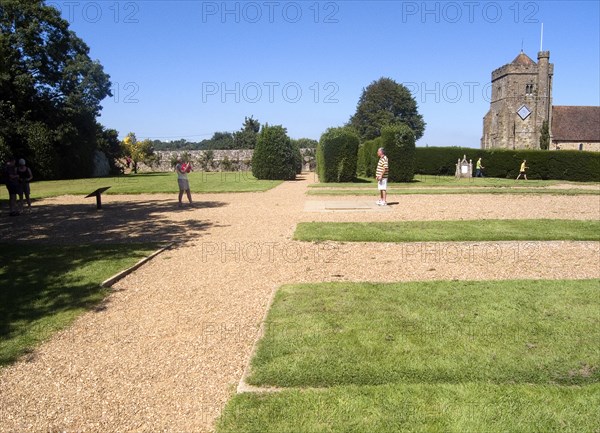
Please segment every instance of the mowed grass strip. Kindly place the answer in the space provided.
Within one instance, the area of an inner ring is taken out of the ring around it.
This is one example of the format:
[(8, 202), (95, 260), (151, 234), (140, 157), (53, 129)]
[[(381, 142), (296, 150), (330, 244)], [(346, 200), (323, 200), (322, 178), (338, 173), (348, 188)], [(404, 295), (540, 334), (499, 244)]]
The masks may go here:
[(427, 242), (474, 241), (549, 241), (556, 240), (595, 241), (600, 240), (600, 220), (586, 220), (534, 219), (532, 220), (481, 220), (425, 221), (375, 222), (302, 222), (297, 225), (293, 239), (305, 241), (378, 242)]
[[(590, 189), (558, 189), (526, 188), (488, 188), (484, 187), (476, 188), (467, 188), (439, 189), (430, 188), (426, 189), (406, 188), (402, 189), (398, 188), (391, 188), (387, 190), (388, 196), (399, 195), (435, 195), (443, 194), (447, 195), (452, 194), (500, 194), (523, 195), (563, 195), (567, 196), (580, 195), (600, 195), (600, 190)], [(307, 195), (318, 196), (376, 196), (378, 192), (375, 187), (367, 189), (312, 189), (307, 191)]]
[(289, 390), (272, 394), (240, 394), (233, 397), (226, 407), (217, 424), (217, 433), (301, 433), (330, 432), (359, 433), (370, 432), (491, 433), (520, 432), (550, 432), (592, 433), (597, 432), (600, 415), (596, 409), (600, 403), (600, 386), (570, 387), (534, 385), (503, 385), (468, 383), (456, 385), (408, 385), (354, 386), (337, 387), (324, 390)]
[(129, 267), (159, 248), (157, 244), (98, 245), (90, 246), (53, 246), (0, 244), (0, 346), (0, 367), (14, 361), (20, 356), (32, 350), (35, 346), (49, 337), (55, 332), (68, 326), (78, 315), (97, 304), (111, 291), (100, 286), (101, 282), (120, 271)]
[[(66, 180), (32, 182), (31, 187), (31, 198), (42, 198), (66, 195), (86, 195), (101, 187), (111, 186), (104, 194), (133, 194), (178, 193), (177, 173), (151, 173), (131, 174), (113, 177)], [(188, 176), (192, 193), (260, 192), (269, 190), (282, 183), (282, 181), (258, 180), (248, 172), (192, 172)]]
[(250, 384), (260, 386), (295, 387), (329, 387), (341, 385), (358, 385), (483, 382), (501, 384), (518, 383), (580, 385), (595, 383), (600, 379), (600, 315), (600, 280), (563, 281), (543, 280), (489, 282), (447, 281), (389, 284), (351, 283), (327, 283), (283, 286), (277, 293), (267, 319), (265, 336), (261, 341), (251, 365)]
[[(467, 178), (457, 179), (453, 176), (445, 176), (415, 175), (413, 181), (409, 182), (389, 182), (387, 187), (394, 188), (418, 188), (429, 187), (462, 188), (474, 187), (509, 188), (517, 187), (538, 188), (547, 187), (558, 184), (567, 185), (583, 185), (600, 187), (599, 182), (577, 182), (557, 180), (523, 180), (515, 181), (515, 179), (490, 178), (486, 177), (482, 178)], [(342, 189), (343, 188), (355, 189), (370, 188), (376, 187), (377, 183), (373, 178), (368, 178), (358, 177), (355, 182), (331, 183), (314, 183), (308, 186), (315, 189), (324, 188)]]

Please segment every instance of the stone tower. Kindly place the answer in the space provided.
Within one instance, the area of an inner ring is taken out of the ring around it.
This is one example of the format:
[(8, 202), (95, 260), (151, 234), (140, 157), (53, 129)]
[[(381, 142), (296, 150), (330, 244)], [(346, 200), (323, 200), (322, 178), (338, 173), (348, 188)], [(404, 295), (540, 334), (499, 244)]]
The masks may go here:
[(540, 149), (540, 132), (544, 121), (548, 121), (548, 126), (551, 131), (552, 91), (552, 81), (554, 65), (549, 62), (550, 52), (546, 51), (539, 52), (537, 64), (522, 51), (512, 62), (493, 71), (491, 84), (492, 90), (490, 109), (483, 119), (483, 135), (481, 141), (481, 148), (530, 149)]

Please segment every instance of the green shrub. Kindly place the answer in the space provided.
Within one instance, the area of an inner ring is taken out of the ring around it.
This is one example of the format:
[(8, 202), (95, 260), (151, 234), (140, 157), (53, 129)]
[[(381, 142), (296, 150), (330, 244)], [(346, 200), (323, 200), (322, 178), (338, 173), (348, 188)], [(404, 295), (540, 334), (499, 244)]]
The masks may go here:
[(382, 144), (389, 161), (389, 180), (395, 182), (409, 182), (413, 180), (415, 172), (415, 155), (416, 151), (415, 144), (415, 137), (413, 131), (406, 125), (391, 125), (383, 128), (381, 135)]
[(229, 158), (226, 154), (223, 159), (220, 162), (220, 167), (221, 171), (230, 172), (230, 171), (234, 171), (234, 162), (231, 160)]
[(359, 142), (358, 135), (351, 129), (342, 127), (330, 128), (322, 135), (317, 148), (317, 171), (320, 182), (350, 182), (355, 178), (357, 166), (357, 157)]
[(517, 178), (521, 162), (525, 159), (529, 168), (527, 172), (528, 179), (539, 179), (546, 180), (551, 179), (577, 181), (600, 181), (600, 152), (567, 151), (521, 150), (489, 149), (485, 150), (471, 148), (449, 147), (416, 148), (416, 173), (430, 175), (455, 175), (455, 165), (465, 154), (468, 160), (472, 160), (474, 170), (477, 159), (481, 156), (485, 176), (499, 178)]
[(266, 124), (262, 128), (258, 136), (256, 146), (252, 158), (252, 175), (258, 179), (275, 180), (293, 180), (296, 176), (295, 153), (286, 129), (280, 125), (270, 126)]
[(375, 138), (377, 139), (365, 141), (359, 148), (357, 166), (357, 172), (359, 176), (370, 177), (374, 177), (378, 160), (377, 153), (377, 149), (383, 146), (381, 137)]
[(293, 147), (294, 155), (294, 162), (296, 176), (302, 173), (303, 164), (304, 160), (297, 141), (296, 140), (292, 140), (291, 142)]

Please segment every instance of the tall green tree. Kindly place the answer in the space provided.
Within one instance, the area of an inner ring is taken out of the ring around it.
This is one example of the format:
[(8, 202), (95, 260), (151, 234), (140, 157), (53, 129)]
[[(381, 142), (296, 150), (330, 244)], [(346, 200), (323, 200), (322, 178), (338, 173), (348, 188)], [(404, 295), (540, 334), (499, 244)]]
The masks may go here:
[(250, 118), (246, 117), (243, 125), (240, 131), (238, 131), (233, 134), (234, 144), (235, 149), (254, 149), (256, 145), (257, 137), (260, 130), (260, 122), (252, 116)]
[(39, 0), (0, 0), (0, 136), (10, 152), (29, 159), (38, 177), (73, 177), (91, 175), (93, 155), (103, 130), (96, 120), (100, 112), (102, 99), (111, 95), (109, 78), (99, 63), (90, 59), (88, 46), (70, 29), (67, 21), (61, 18), (59, 11)]
[(549, 148), (550, 141), (550, 137), (548, 121), (544, 120), (540, 131), (540, 149), (544, 150), (548, 150)]
[(410, 92), (404, 85), (400, 84), (389, 78), (382, 77), (365, 88), (360, 96), (355, 114), (350, 119), (348, 125), (353, 127), (357, 132), (362, 140), (371, 140), (380, 136), (383, 127), (390, 125), (406, 125), (411, 128), (417, 140), (422, 137), (426, 125), (421, 114), (419, 114), (417, 104)]

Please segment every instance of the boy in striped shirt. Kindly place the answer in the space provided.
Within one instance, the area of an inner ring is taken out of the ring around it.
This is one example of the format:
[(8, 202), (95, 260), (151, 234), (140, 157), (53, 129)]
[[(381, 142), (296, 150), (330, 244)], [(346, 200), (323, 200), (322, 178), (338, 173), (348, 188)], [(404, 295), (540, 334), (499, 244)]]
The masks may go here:
[(377, 152), (379, 159), (376, 171), (376, 178), (378, 182), (378, 189), (380, 193), (380, 200), (377, 201), (376, 204), (382, 206), (387, 206), (386, 198), (387, 200), (387, 184), (389, 169), (387, 156), (385, 156), (385, 152), (384, 148), (379, 148)]

